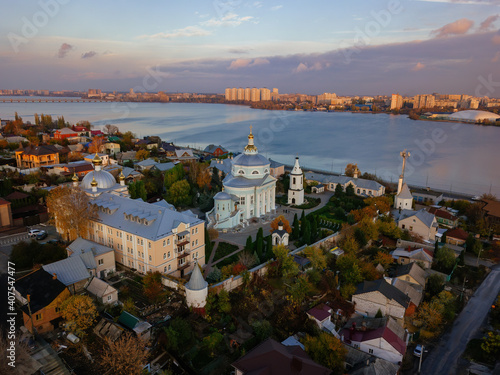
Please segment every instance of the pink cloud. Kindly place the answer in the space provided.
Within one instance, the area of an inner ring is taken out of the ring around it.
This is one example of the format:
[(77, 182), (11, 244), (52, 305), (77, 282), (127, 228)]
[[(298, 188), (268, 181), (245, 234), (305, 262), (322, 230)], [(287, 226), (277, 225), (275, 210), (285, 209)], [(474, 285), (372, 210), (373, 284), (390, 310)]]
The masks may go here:
[(231, 70), (247, 67), (251, 67), (265, 65), (269, 64), (270, 62), (268, 59), (264, 58), (257, 58), (253, 60), (251, 59), (237, 59), (231, 62), (231, 63), (228, 69)]
[(495, 44), (500, 44), (500, 35), (498, 34), (496, 35), (494, 35), (492, 39), (492, 42)]
[(419, 71), (425, 68), (426, 67), (424, 63), (419, 62), (410, 70), (415, 71)]
[(497, 13), (497, 15), (493, 15), (486, 18), (480, 25), (479, 31), (490, 31), (494, 26), (494, 22), (500, 17)]
[(435, 35), (437, 37), (445, 37), (455, 35), (460, 35), (465, 34), (474, 26), (474, 21), (464, 18), (448, 24), (447, 24), (440, 28), (435, 30), (431, 31), (431, 35)]

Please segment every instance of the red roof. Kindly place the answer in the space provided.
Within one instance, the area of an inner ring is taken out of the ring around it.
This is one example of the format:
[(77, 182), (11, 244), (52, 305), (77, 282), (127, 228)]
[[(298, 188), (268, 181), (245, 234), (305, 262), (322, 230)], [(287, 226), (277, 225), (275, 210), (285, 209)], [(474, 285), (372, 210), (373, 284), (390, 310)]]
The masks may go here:
[(447, 237), (455, 238), (456, 239), (467, 240), (468, 236), (468, 233), (462, 229), (460, 228), (456, 228), (448, 230), (446, 233), (445, 233)]
[(12, 203), (2, 198), (0, 198), (0, 206), (11, 204)]
[(458, 218), (449, 212), (450, 211), (440, 209), (435, 207), (431, 207), (429, 210), (429, 213), (431, 213), (438, 217), (442, 218), (447, 220), (456, 221)]
[(306, 313), (312, 316), (316, 319), (321, 322), (330, 317), (331, 317), (331, 308), (328, 306), (324, 304), (320, 304), (320, 305), (314, 307)]

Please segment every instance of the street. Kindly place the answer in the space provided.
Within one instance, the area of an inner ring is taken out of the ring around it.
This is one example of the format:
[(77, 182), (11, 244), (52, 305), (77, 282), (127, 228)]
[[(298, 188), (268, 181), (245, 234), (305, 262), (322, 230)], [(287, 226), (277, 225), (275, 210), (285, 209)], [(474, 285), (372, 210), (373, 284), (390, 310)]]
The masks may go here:
[(500, 264), (493, 267), (492, 271), (486, 278), (460, 314), (453, 325), (452, 330), (444, 335), (439, 344), (426, 359), (424, 356), (421, 374), (426, 375), (443, 374), (441, 375), (449, 374), (454, 375), (459, 374), (458, 361), (460, 357), (463, 353), (469, 340), (474, 338), (485, 319), (493, 302), (500, 290)]

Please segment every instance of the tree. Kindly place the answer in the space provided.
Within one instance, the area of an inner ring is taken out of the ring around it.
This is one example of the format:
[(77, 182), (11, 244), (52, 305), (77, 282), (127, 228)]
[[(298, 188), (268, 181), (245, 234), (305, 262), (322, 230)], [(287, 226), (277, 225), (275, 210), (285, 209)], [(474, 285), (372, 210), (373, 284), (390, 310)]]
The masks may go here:
[(297, 240), (300, 236), (300, 226), (299, 221), (297, 215), (297, 213), (295, 213), (294, 216), (292, 234), (291, 238)]
[(354, 253), (358, 251), (359, 249), (359, 245), (353, 234), (347, 234), (341, 242), (341, 246), (343, 250), (347, 253)]
[(164, 185), (167, 190), (176, 182), (183, 179), (185, 174), (183, 166), (179, 163), (173, 168), (165, 172), (164, 181)]
[(94, 136), (92, 139), (92, 141), (88, 148), (88, 151), (90, 154), (97, 153), (101, 152), (101, 148), (104, 142), (104, 140), (102, 136)]
[(310, 244), (312, 239), (311, 225), (310, 224), (309, 220), (306, 218), (305, 218), (302, 224), (302, 226), (304, 229), (302, 237), (302, 243), (306, 244)]
[(298, 272), (298, 265), (294, 261), (293, 257), (289, 256), (287, 248), (283, 245), (273, 246), (273, 252), (278, 262), (278, 268), (281, 274), (286, 278), (296, 275)]
[(338, 183), (335, 188), (335, 197), (339, 198), (343, 196), (344, 195), (344, 191), (342, 185), (339, 183)]
[(97, 208), (91, 204), (88, 196), (83, 190), (69, 186), (60, 186), (48, 192), (47, 201), (47, 207), (51, 218), (54, 222), (58, 232), (69, 240), (74, 240), (78, 237), (86, 238), (89, 228), (90, 220), (97, 215)]
[(166, 292), (163, 287), (161, 281), (162, 277), (159, 271), (153, 272), (148, 272), (142, 281), (143, 283), (144, 294), (148, 299), (151, 303), (156, 304), (164, 300), (166, 296)]
[(217, 349), (223, 341), (224, 337), (221, 333), (217, 331), (218, 332), (214, 332), (207, 336), (203, 338), (203, 344), (209, 351), (211, 357), (213, 357), (214, 356)]
[(354, 176), (354, 172), (358, 169), (357, 164), (350, 163), (346, 165), (345, 171), (345, 175), (349, 177), (353, 177)]
[(435, 261), (438, 266), (442, 269), (446, 270), (447, 271), (451, 271), (456, 262), (456, 258), (454, 250), (451, 249), (446, 246), (442, 246), (444, 247), (441, 247), (438, 253), (435, 257)]
[(339, 339), (325, 332), (321, 332), (316, 338), (307, 334), (303, 342), (306, 351), (313, 360), (318, 363), (334, 371), (335, 374), (342, 374), (344, 369), (344, 359), (347, 351), (342, 344)]
[(142, 149), (136, 152), (136, 159), (141, 161), (145, 160), (149, 158), (149, 151), (144, 149)]
[(131, 199), (136, 199), (140, 198), (144, 201), (148, 200), (147, 199), (147, 193), (144, 181), (140, 180), (139, 181), (133, 182), (128, 185), (128, 189), (130, 196)]
[(435, 304), (429, 303), (424, 301), (419, 307), (417, 313), (414, 318), (413, 323), (417, 328), (421, 328), (422, 334), (423, 336), (428, 338), (433, 337), (438, 335), (440, 330), (441, 324), (443, 319), (439, 307)]
[(105, 337), (105, 349), (102, 354), (100, 363), (102, 367), (107, 370), (106, 374), (120, 375), (124, 374), (133, 375), (138, 375), (143, 374), (143, 367), (145, 366), (148, 355), (148, 352), (144, 344), (140, 339), (135, 337), (132, 333), (123, 333), (119, 339), (113, 342), (109, 337)]
[(260, 258), (251, 253), (247, 251), (241, 251), (238, 255), (238, 263), (244, 266), (248, 269), (249, 269), (253, 266), (258, 262)]
[(272, 335), (273, 331), (273, 327), (269, 321), (264, 319), (265, 320), (256, 320), (251, 323), (251, 325), (259, 341), (263, 341), (265, 340)]
[(486, 335), (481, 344), (481, 349), (490, 357), (498, 360), (498, 358), (500, 355), (500, 334), (496, 332), (492, 331), (489, 331)]
[(379, 250), (374, 258), (373, 263), (374, 265), (380, 264), (386, 269), (393, 263), (393, 259), (391, 255), (381, 250)]
[(127, 298), (123, 304), (123, 311), (125, 311), (135, 316), (136, 315), (138, 314), (138, 311), (133, 299), (131, 298)]
[(288, 298), (292, 304), (297, 308), (303, 303), (304, 299), (311, 290), (312, 286), (305, 274), (302, 274), (295, 278), (293, 283), (288, 290), (289, 294)]
[[(271, 233), (278, 229), (279, 225), (278, 225), (280, 221), (283, 223), (283, 228), (288, 234), (292, 233), (292, 228), (291, 228), (288, 220), (282, 215), (276, 217), (270, 224), (271, 229), (270, 230)], [(295, 216), (296, 218), (296, 213)]]
[(119, 128), (117, 126), (109, 124), (106, 124), (104, 127), (104, 129), (108, 135), (113, 135), (119, 132)]
[(218, 308), (219, 312), (224, 313), (229, 313), (231, 310), (231, 306), (228, 292), (224, 289), (219, 292), (218, 297)]
[(172, 186), (168, 190), (167, 196), (169, 201), (176, 206), (185, 205), (185, 206), (189, 205), (191, 201), (190, 192), (190, 188), (189, 184), (187, 180), (183, 180), (173, 183)]
[(346, 195), (349, 196), (353, 196), (355, 195), (355, 191), (353, 186), (351, 185), (353, 184), (348, 184), (346, 188)]
[(437, 295), (438, 294), (444, 289), (445, 281), (443, 277), (439, 274), (433, 274), (428, 278), (427, 283), (427, 290), (431, 296)]
[(346, 254), (337, 259), (336, 265), (340, 273), (340, 277), (343, 283), (351, 284), (352, 286), (356, 285), (362, 281), (363, 277), (360, 265), (360, 261), (355, 254)]
[(62, 316), (66, 321), (66, 328), (71, 331), (75, 331), (78, 335), (83, 336), (85, 330), (92, 326), (98, 314), (97, 310), (90, 297), (83, 295), (75, 295), (70, 297), (63, 302), (61, 306), (61, 312)]
[(247, 238), (245, 247), (244, 249), (250, 252), (253, 250), (253, 241), (251, 236), (250, 234)]
[(167, 349), (176, 351), (180, 351), (187, 347), (188, 344), (192, 341), (193, 335), (192, 328), (190, 324), (185, 320), (181, 318), (177, 317), (171, 321), (169, 328), (164, 329), (167, 337)]
[(304, 254), (311, 262), (312, 267), (316, 270), (319, 271), (325, 270), (327, 262), (326, 257), (322, 250), (320, 248), (316, 247), (309, 246), (304, 249)]

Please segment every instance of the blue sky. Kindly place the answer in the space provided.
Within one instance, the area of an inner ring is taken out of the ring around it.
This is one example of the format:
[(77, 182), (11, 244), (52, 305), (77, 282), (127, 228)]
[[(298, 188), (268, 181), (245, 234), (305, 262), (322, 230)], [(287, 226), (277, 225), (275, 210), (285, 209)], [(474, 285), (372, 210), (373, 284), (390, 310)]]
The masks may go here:
[[(188, 1), (113, 1), (41, 0), (37, 1), (12, 1), (2, 5), (2, 22), (0, 26), (0, 88), (66, 89), (85, 90), (89, 88), (124, 91), (132, 87), (142, 87), (148, 76), (148, 68), (157, 71), (154, 85), (146, 85), (156, 91), (222, 92), (226, 86), (278, 87), (281, 92), (356, 94), (408, 94), (439, 92), (474, 94), (482, 79), (492, 75), (492, 81), (500, 82), (500, 17), (500, 0), (326, 1), (252, 1), (236, 0)], [(490, 90), (487, 95), (500, 97), (500, 87)]]

